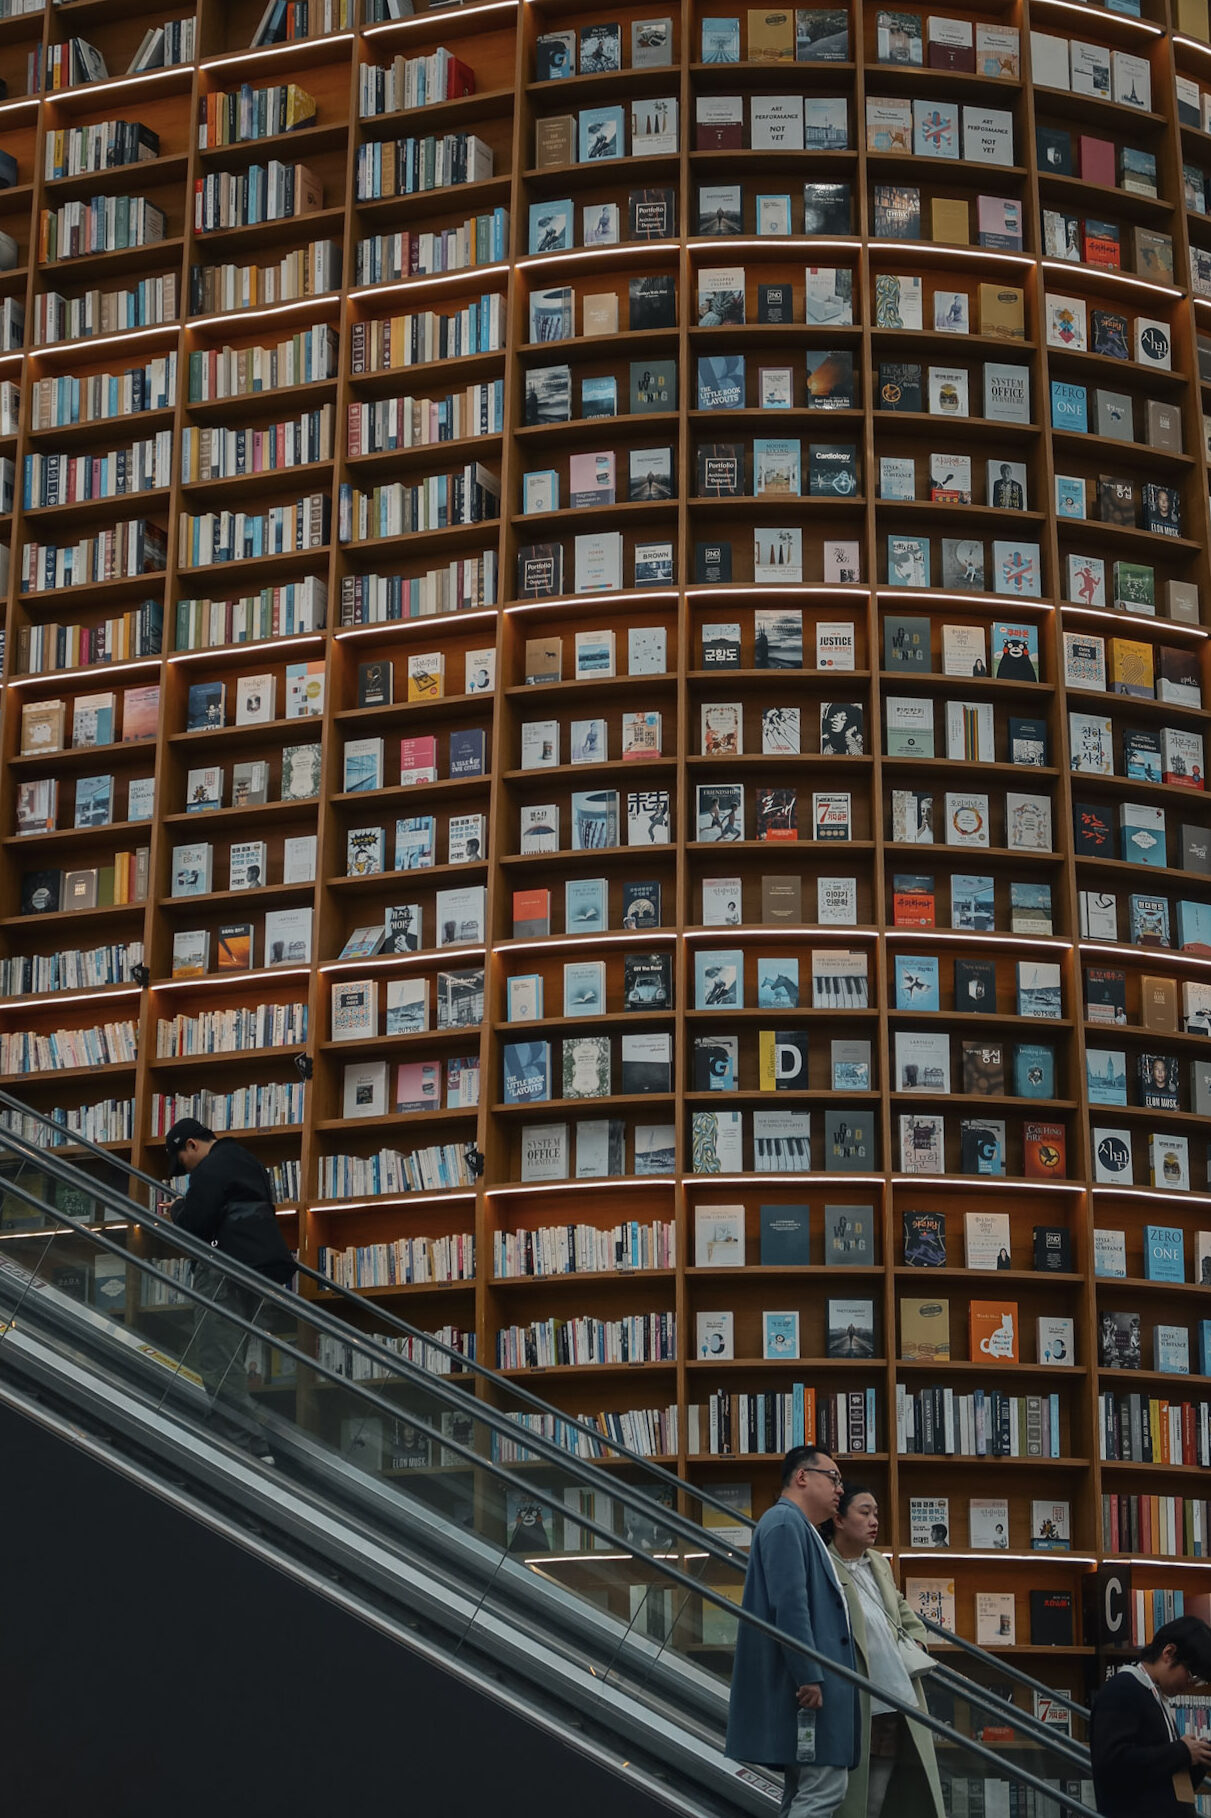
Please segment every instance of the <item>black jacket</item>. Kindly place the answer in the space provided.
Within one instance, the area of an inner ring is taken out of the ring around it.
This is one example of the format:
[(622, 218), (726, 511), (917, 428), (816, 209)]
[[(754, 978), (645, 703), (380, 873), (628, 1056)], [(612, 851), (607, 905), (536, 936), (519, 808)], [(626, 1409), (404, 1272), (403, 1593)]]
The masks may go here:
[(1097, 1810), (1107, 1818), (1190, 1818), (1193, 1807), (1175, 1797), (1173, 1774), (1187, 1771), (1196, 1787), (1202, 1779), (1203, 1769), (1193, 1768), (1184, 1742), (1170, 1738), (1163, 1711), (1152, 1693), (1134, 1674), (1119, 1672), (1107, 1683), (1093, 1700), (1090, 1741)]
[(296, 1264), (277, 1226), (270, 1180), (264, 1168), (250, 1151), (231, 1138), (219, 1138), (190, 1176), (186, 1196), (174, 1202), (170, 1209), (174, 1222), (193, 1235), (280, 1284), (291, 1281)]

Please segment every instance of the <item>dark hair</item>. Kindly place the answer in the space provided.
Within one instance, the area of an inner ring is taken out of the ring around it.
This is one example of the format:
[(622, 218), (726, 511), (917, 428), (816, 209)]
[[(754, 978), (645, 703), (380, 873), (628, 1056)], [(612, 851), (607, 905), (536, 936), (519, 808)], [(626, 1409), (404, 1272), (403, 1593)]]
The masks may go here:
[(797, 1471), (805, 1466), (812, 1467), (820, 1456), (829, 1456), (818, 1447), (813, 1445), (803, 1445), (792, 1448), (786, 1455), (783, 1462), (781, 1482), (783, 1490), (788, 1487)]
[(830, 1517), (819, 1525), (819, 1531), (826, 1542), (832, 1540), (835, 1534), (837, 1520), (844, 1517), (853, 1501), (859, 1496), (870, 1495), (876, 1499), (875, 1492), (867, 1486), (860, 1483), (852, 1483), (847, 1481), (842, 1488), (839, 1505), (834, 1516)]
[(176, 1121), (166, 1134), (164, 1141), (166, 1151), (171, 1162), (175, 1161), (186, 1144), (191, 1140), (210, 1142), (215, 1141), (215, 1133), (198, 1119), (190, 1117), (185, 1117)]
[(1178, 1663), (1185, 1666), (1196, 1676), (1203, 1679), (1211, 1679), (1211, 1628), (1201, 1619), (1193, 1616), (1183, 1615), (1164, 1624), (1157, 1629), (1152, 1640), (1140, 1655), (1141, 1661), (1153, 1663), (1159, 1661), (1166, 1646), (1173, 1646)]

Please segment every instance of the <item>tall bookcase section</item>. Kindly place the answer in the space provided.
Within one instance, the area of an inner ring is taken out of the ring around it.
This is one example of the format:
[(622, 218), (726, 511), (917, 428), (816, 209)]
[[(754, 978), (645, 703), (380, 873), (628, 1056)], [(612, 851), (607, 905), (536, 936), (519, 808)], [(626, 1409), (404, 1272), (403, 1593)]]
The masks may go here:
[(1049, 0), (990, 7), (757, 10), (706, 0), (601, 9), (499, 0), (383, 20), (312, 0), (309, 37), (254, 46), (263, 0), (206, 0), (147, 29), (114, 0), (77, 0), (0, 23), (0, 521), (5, 597), (0, 839), (0, 1075), (137, 1161), (156, 1163), (166, 1123), (188, 1109), (242, 1134), (272, 1168), (305, 1257), (543, 1390), (757, 1514), (776, 1494), (776, 1456), (801, 1433), (823, 1440), (875, 1488), (902, 1571), (956, 1597), (956, 1617), (1076, 1690), (1087, 1656), (1030, 1608), (1040, 1589), (1059, 1623), (1091, 1561), (1133, 1570), (1141, 1638), (1205, 1557), (1211, 1327), (1197, 1303), (1211, 1269), (1207, 1152), (1211, 823), (1205, 804), (1211, 353), (1211, 35), (1203, 0), (1141, 0), (1139, 15)]

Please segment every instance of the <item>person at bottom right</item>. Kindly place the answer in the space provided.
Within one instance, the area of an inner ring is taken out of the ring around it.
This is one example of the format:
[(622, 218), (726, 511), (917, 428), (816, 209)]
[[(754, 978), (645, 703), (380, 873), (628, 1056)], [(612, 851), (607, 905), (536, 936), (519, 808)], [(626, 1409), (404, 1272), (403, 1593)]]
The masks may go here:
[[(924, 1651), (929, 1634), (897, 1588), (887, 1559), (876, 1548), (879, 1525), (878, 1503), (873, 1493), (861, 1485), (846, 1483), (834, 1517), (822, 1525), (846, 1596), (859, 1670), (876, 1684), (925, 1709), (924, 1673), (914, 1676), (909, 1667), (928, 1667)], [(846, 1794), (835, 1818), (879, 1818), (885, 1809), (900, 1818), (944, 1818), (944, 1807), (932, 1733), (863, 1691), (860, 1695), (861, 1757), (850, 1773)]]
[(1098, 1812), (1109, 1818), (1188, 1818), (1194, 1808), (1194, 1793), (1211, 1763), (1211, 1742), (1190, 1734), (1179, 1735), (1171, 1699), (1211, 1680), (1211, 1629), (1197, 1617), (1181, 1616), (1161, 1626), (1137, 1661), (1123, 1667), (1108, 1681), (1094, 1699), (1090, 1728), (1090, 1748)]

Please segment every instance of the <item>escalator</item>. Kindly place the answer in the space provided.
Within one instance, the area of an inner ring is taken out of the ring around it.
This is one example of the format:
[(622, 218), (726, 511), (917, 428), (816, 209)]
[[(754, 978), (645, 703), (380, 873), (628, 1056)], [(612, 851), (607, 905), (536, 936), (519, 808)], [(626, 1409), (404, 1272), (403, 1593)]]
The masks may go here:
[[(774, 1777), (724, 1758), (728, 1665), (735, 1636), (748, 1526), (728, 1508), (597, 1429), (559, 1414), (520, 1386), (373, 1306), (376, 1334), (243, 1270), (156, 1216), (162, 1185), (74, 1139), (73, 1160), (55, 1152), (65, 1133), (15, 1100), (0, 1094), (0, 1406), (33, 1420), (402, 1647), (456, 1696), (483, 1699), (528, 1724), (535, 1753), (570, 1749), (633, 1810), (709, 1814), (772, 1813), (780, 1790)], [(947, 1664), (929, 1676), (939, 1754), (952, 1783), (1015, 1788), (1022, 1813), (1090, 1812), (1087, 1752)], [(215, 1427), (195, 1364), (198, 1313), (246, 1344), (260, 1441), (273, 1448), (271, 1469)], [(256, 1291), (261, 1303), (249, 1322), (197, 1292), (188, 1278), (191, 1261), (205, 1261)], [(998, 1753), (961, 1733), (974, 1712), (1013, 1725), (1014, 1751)], [(367, 1304), (351, 1292), (340, 1297), (357, 1321)]]

